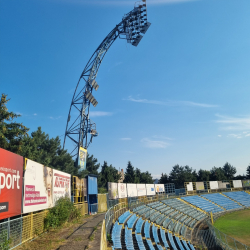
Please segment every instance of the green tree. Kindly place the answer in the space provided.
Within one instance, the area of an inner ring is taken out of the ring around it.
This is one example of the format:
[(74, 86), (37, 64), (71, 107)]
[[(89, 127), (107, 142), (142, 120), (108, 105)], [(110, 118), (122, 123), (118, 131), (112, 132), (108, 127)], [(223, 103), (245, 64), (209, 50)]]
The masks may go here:
[(164, 175), (162, 172), (161, 177), (159, 181), (159, 184), (165, 184), (169, 182), (169, 179), (167, 174), (165, 173)]
[(135, 183), (135, 179), (136, 175), (134, 168), (131, 163), (130, 161), (129, 161), (126, 169), (124, 181), (122, 182), (127, 183)]
[(188, 166), (183, 166), (175, 165), (169, 175), (169, 181), (170, 183), (174, 183), (176, 188), (183, 188), (184, 186), (184, 182), (195, 182), (197, 179), (197, 172)]
[(2, 93), (0, 104), (0, 147), (7, 150), (17, 154), (21, 154), (23, 150), (23, 139), (27, 137), (28, 137), (28, 133), (29, 129), (20, 123), (13, 121), (17, 118), (21, 116), (12, 112), (9, 112), (6, 105), (10, 99), (7, 99), (7, 95), (3, 94)]
[(218, 167), (213, 167), (210, 172), (210, 181), (219, 181), (226, 180), (226, 177), (224, 173), (224, 170), (220, 167), (216, 168)]
[(227, 180), (233, 180), (234, 176), (235, 175), (237, 171), (235, 167), (234, 167), (230, 164), (227, 162), (226, 162), (223, 167), (224, 174)]
[(140, 176), (140, 183), (149, 184), (153, 184), (153, 178), (151, 174), (147, 171), (146, 172), (142, 172)]
[(55, 138), (49, 138), (49, 135), (42, 131), (41, 127), (38, 127), (37, 131), (32, 132), (30, 137), (24, 138), (23, 143), (24, 146), (21, 155), (27, 158), (35, 161), (52, 168), (80, 177), (82, 175), (78, 171), (79, 167), (75, 167), (73, 159), (67, 151), (62, 149), (60, 140), (58, 136)]
[(198, 172), (197, 182), (198, 181), (209, 181), (210, 177), (210, 171), (200, 169)]
[(247, 168), (246, 173), (247, 171), (246, 177), (250, 179), (250, 163), (249, 166)]
[(119, 174), (117, 169), (111, 165), (109, 167), (106, 161), (104, 161), (104, 163), (101, 167), (101, 171), (99, 175), (98, 182), (98, 187), (101, 188), (107, 188), (107, 183), (110, 182), (118, 182), (120, 180), (121, 176), (121, 174)]
[(97, 159), (96, 158), (95, 159), (93, 155), (89, 156), (91, 155), (87, 154), (87, 158), (86, 169), (88, 172), (88, 173), (98, 175), (98, 170), (100, 166), (100, 164), (99, 164)]

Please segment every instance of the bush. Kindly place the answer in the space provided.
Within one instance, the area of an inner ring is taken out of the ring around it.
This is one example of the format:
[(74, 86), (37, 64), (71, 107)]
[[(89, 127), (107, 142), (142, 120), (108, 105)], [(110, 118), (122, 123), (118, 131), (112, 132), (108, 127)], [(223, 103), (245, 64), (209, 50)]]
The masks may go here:
[(0, 234), (0, 249), (2, 250), (6, 250), (10, 249), (11, 239), (8, 239), (8, 234), (7, 230), (3, 230)]
[(47, 229), (51, 227), (54, 228), (56, 228), (60, 226), (67, 221), (71, 221), (74, 219), (80, 218), (81, 215), (80, 210), (77, 209), (70, 200), (71, 199), (64, 197), (66, 198), (62, 198), (58, 199), (54, 207), (50, 209), (45, 219), (45, 228)]

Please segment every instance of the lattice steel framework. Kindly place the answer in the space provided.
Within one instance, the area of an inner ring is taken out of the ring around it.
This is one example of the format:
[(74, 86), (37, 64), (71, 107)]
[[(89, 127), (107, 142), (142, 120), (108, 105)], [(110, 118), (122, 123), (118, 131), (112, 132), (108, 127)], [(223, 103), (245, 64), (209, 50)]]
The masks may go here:
[(146, 0), (141, 1), (143, 2), (136, 2), (133, 10), (131, 11), (123, 17), (121, 22), (108, 34), (98, 47), (89, 60), (82, 73), (76, 87), (70, 106), (67, 122), (64, 140), (64, 146), (65, 148), (66, 137), (73, 142), (74, 148), (71, 153), (72, 156), (78, 156), (80, 147), (87, 149), (92, 140), (92, 138), (98, 135), (96, 128), (96, 124), (91, 120), (89, 118), (90, 103), (95, 107), (98, 103), (92, 94), (93, 89), (97, 90), (99, 87), (95, 80), (100, 66), (109, 48), (117, 38), (125, 39), (134, 46), (138, 45), (142, 38), (151, 24), (147, 20), (147, 15)]

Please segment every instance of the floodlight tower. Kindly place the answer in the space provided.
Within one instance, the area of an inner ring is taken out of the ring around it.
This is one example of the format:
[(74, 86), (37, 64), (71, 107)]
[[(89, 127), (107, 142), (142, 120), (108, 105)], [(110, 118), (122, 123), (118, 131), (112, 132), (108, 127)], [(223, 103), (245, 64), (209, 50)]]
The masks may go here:
[(64, 139), (64, 143), (63, 147), (65, 147), (65, 143), (67, 138), (73, 142), (74, 148), (71, 153), (71, 156), (79, 158), (80, 151), (83, 149), (86, 155), (88, 146), (92, 141), (93, 137), (97, 137), (98, 133), (96, 129), (96, 125), (89, 117), (90, 104), (96, 107), (98, 103), (92, 94), (93, 90), (97, 91), (99, 87), (96, 81), (96, 77), (100, 66), (103, 60), (105, 55), (110, 47), (117, 38), (125, 39), (134, 46), (137, 46), (146, 32), (151, 24), (147, 20), (147, 13), (146, 0), (142, 0), (142, 2), (136, 2), (133, 10), (128, 13), (123, 17), (121, 22), (108, 34), (98, 47), (89, 60), (82, 73), (77, 84), (70, 106)]

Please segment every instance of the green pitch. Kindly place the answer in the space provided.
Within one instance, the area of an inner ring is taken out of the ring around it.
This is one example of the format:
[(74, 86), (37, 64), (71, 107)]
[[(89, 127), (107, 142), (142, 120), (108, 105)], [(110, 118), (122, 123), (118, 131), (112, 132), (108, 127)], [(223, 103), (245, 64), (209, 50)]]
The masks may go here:
[(235, 212), (228, 214), (225, 215), (216, 220), (214, 224), (215, 227), (225, 234), (234, 238), (242, 243), (247, 245), (250, 246), (250, 209), (246, 209), (248, 210), (244, 210)]

